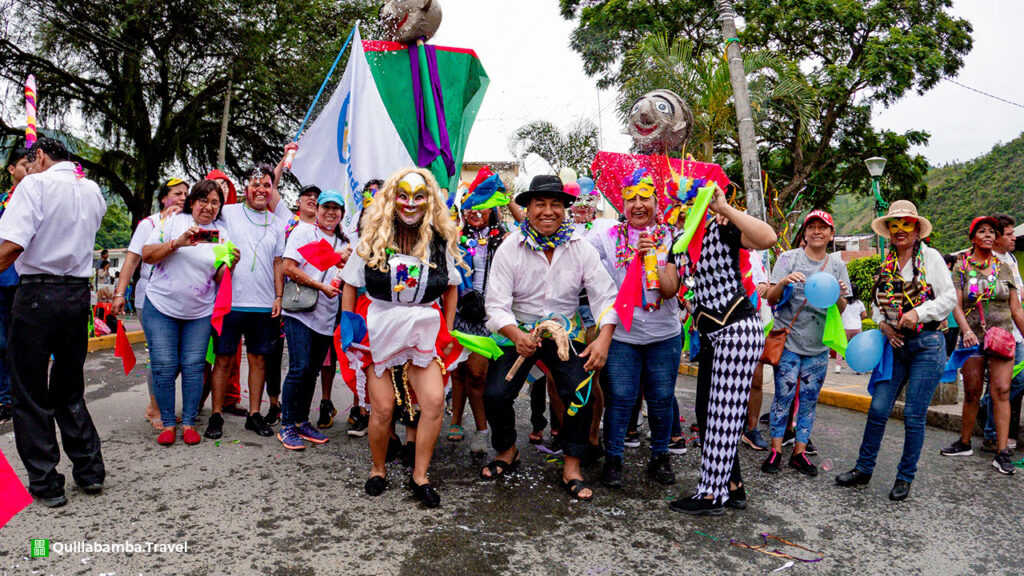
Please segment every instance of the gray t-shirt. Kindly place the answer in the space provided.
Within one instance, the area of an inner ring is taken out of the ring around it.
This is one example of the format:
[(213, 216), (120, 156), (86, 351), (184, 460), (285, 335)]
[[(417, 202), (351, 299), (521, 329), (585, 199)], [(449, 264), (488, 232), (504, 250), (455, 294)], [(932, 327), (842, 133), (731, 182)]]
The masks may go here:
[[(785, 348), (794, 353), (806, 356), (817, 355), (827, 350), (822, 340), (827, 310), (818, 308), (807, 302), (793, 326), (787, 338)], [(807, 279), (821, 270), (823, 262), (810, 259), (802, 247), (781, 254), (772, 270), (771, 279), (772, 284), (777, 284), (785, 277), (794, 272), (802, 272)], [(791, 295), (786, 302), (776, 307), (774, 328), (787, 327), (800, 307), (806, 300), (804, 293), (805, 282), (791, 284)], [(837, 254), (829, 254), (828, 262), (823, 271), (832, 275), (847, 286), (847, 296), (850, 282), (846, 266)]]

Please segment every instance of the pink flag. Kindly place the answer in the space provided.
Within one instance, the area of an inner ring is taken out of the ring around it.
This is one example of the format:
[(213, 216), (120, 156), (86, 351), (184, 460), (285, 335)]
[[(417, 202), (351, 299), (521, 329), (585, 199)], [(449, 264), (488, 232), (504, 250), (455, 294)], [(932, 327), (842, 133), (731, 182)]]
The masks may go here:
[(0, 529), (18, 513), (30, 504), (33, 500), (31, 496), (19, 479), (0, 450)]
[(614, 308), (620, 320), (622, 327), (628, 332), (630, 331), (635, 307), (643, 305), (643, 289), (642, 284), (643, 268), (640, 254), (638, 253), (628, 267), (627, 272), (614, 304)]
[(224, 317), (230, 312), (232, 303), (232, 288), (231, 269), (226, 267), (218, 290), (211, 319), (211, 323), (218, 336), (221, 334)]

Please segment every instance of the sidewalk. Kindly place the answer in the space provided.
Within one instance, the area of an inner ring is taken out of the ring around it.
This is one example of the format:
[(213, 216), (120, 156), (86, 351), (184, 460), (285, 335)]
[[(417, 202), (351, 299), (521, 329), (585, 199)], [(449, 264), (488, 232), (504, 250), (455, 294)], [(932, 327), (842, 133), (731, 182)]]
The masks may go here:
[[(845, 364), (839, 374), (835, 373), (835, 361), (830, 359), (829, 370), (819, 397), (819, 403), (866, 413), (870, 407), (871, 397), (867, 391), (870, 374), (854, 374)], [(952, 384), (943, 389), (941, 384), (928, 411), (927, 421), (928, 425), (958, 432), (961, 428), (963, 393), (962, 386), (956, 385), (954, 390)], [(769, 365), (764, 370), (763, 389), (767, 395), (774, 392), (773, 371)], [(685, 362), (680, 365), (680, 374), (697, 376), (697, 365)], [(892, 417), (902, 420), (904, 402), (897, 400)], [(951, 401), (955, 392), (955, 403), (936, 404), (937, 399), (945, 394)], [(975, 433), (980, 435), (981, 431), (976, 425)]]

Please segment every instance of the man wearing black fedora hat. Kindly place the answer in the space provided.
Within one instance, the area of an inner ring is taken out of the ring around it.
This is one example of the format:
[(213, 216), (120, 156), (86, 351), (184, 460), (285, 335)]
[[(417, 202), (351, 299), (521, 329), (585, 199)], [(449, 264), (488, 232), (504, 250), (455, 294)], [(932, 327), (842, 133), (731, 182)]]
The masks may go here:
[[(497, 457), (481, 471), (481, 478), (495, 478), (512, 471), (520, 463), (516, 440), (514, 403), (532, 366), (539, 360), (551, 371), (567, 413), (563, 416), (560, 437), (566, 459), (560, 484), (576, 499), (591, 500), (593, 491), (583, 482), (579, 464), (589, 445), (588, 435), (593, 410), (590, 391), (593, 373), (604, 365), (613, 332), (618, 320), (612, 308), (616, 294), (615, 286), (593, 246), (574, 234), (572, 225), (564, 216), (576, 197), (565, 191), (558, 176), (535, 176), (527, 190), (517, 195), (515, 201), (526, 210), (526, 218), (498, 249), (492, 262), (486, 296), (487, 328), (505, 338), (500, 344), (504, 354), (490, 365), (484, 397), (485, 409)], [(599, 335), (590, 345), (584, 347), (581, 322), (578, 314), (579, 294), (584, 288), (595, 311), (609, 310), (598, 319)]]

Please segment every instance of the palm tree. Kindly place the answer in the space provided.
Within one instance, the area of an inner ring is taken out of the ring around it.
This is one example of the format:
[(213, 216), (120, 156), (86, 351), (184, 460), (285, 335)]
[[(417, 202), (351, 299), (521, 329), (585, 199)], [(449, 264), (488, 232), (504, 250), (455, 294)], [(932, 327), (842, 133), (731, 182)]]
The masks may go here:
[[(669, 89), (679, 94), (692, 108), (695, 120), (689, 147), (701, 161), (712, 161), (716, 151), (738, 155), (739, 149), (728, 64), (721, 54), (697, 51), (694, 44), (686, 39), (671, 40), (662, 34), (651, 34), (644, 38), (638, 46), (626, 54), (622, 67), (622, 82), (618, 104), (619, 117), (627, 118), (631, 105), (643, 94), (656, 89)], [(743, 57), (755, 122), (759, 125), (782, 121), (808, 127), (817, 114), (815, 93), (796, 66), (775, 53), (764, 51), (746, 52)]]

